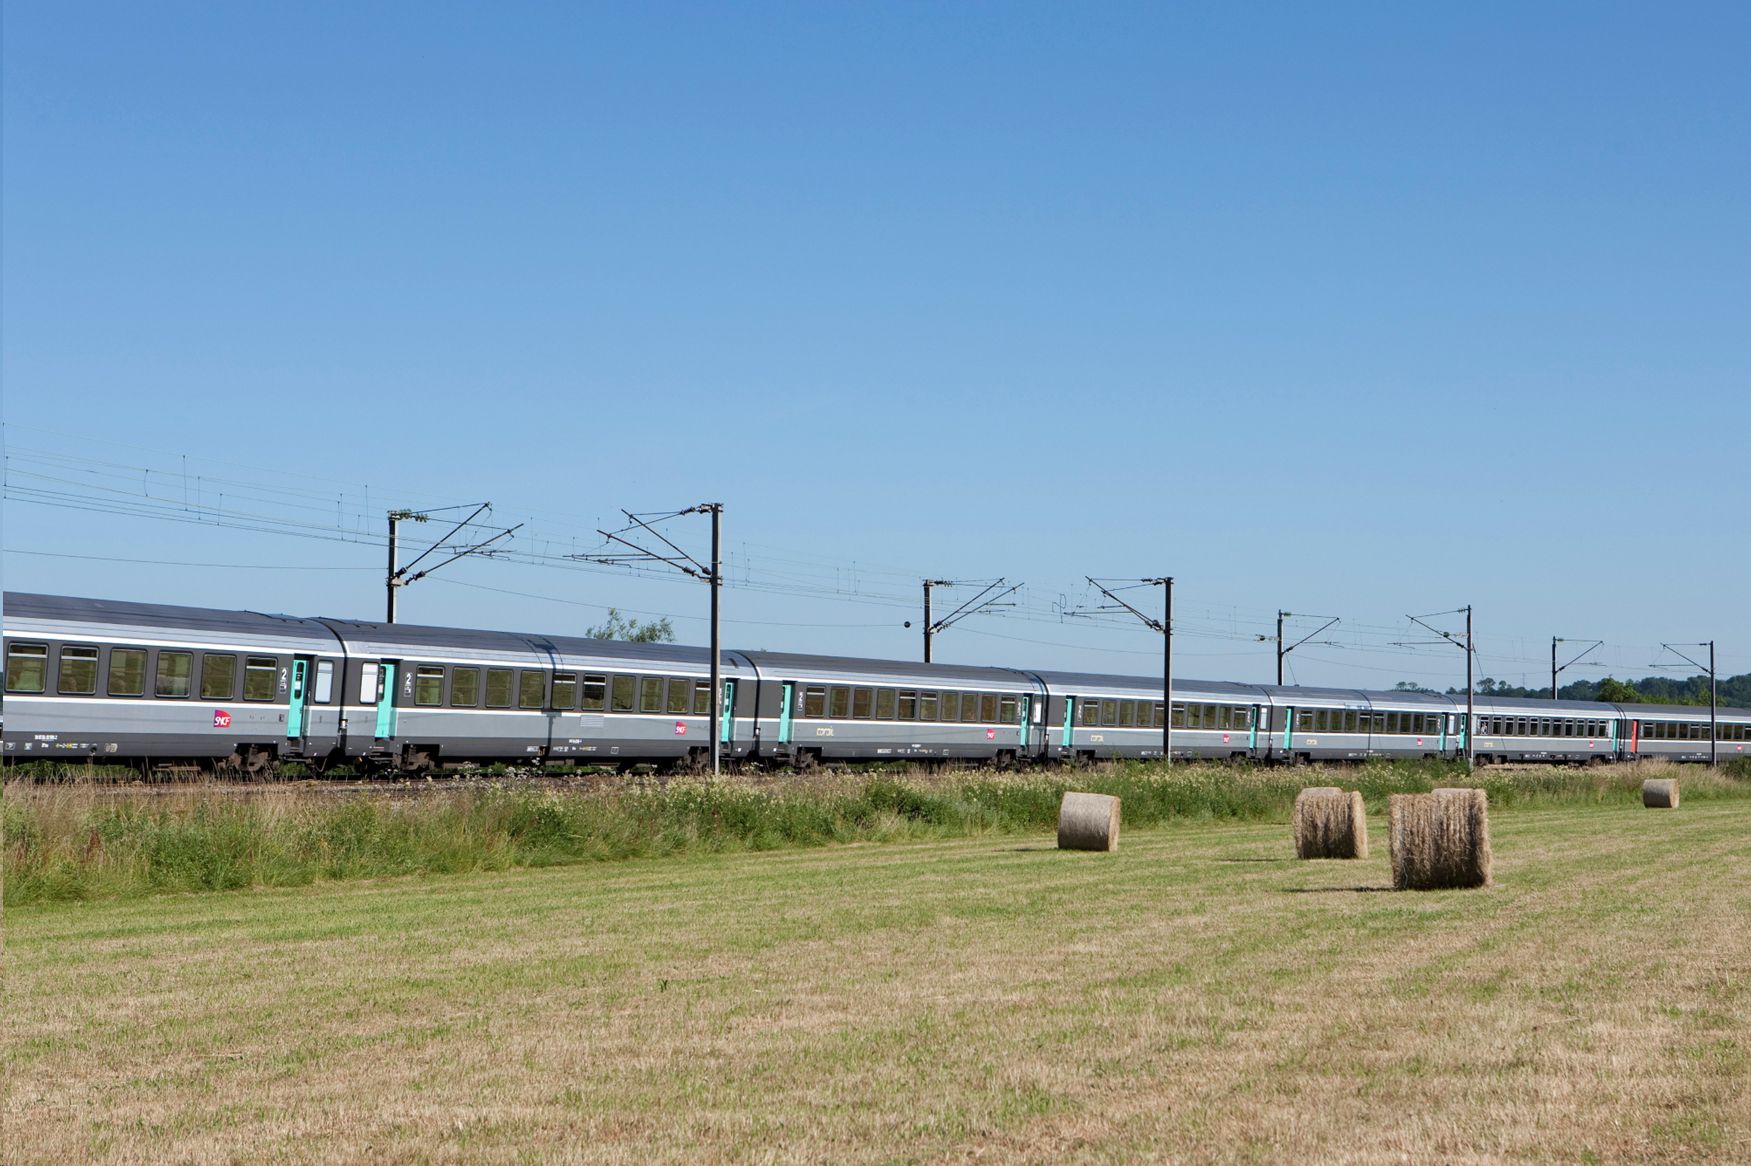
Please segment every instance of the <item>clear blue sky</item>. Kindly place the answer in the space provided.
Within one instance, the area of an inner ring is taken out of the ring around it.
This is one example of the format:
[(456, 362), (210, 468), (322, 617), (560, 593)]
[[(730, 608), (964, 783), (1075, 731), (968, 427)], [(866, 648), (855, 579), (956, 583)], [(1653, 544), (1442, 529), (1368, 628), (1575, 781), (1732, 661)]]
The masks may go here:
[[(298, 490), (330, 526), (378, 526), (383, 509), (489, 499), (526, 548), (583, 548), (621, 506), (651, 511), (722, 499), (732, 560), (726, 643), (905, 657), (919, 650), (911, 603), (919, 576), (1026, 580), (1026, 607), (961, 623), (938, 640), (938, 659), (1147, 673), (1159, 664), (1150, 632), (1052, 616), (1087, 601), (1082, 576), (1177, 576), (1182, 675), (1268, 679), (1276, 609), (1337, 614), (1345, 622), (1290, 658), (1309, 684), (1461, 683), (1458, 651), (1397, 649), (1407, 613), (1477, 605), (1483, 674), (1539, 684), (1553, 635), (1595, 638), (1616, 675), (1643, 675), (1662, 641), (1720, 640), (1722, 673), (1751, 671), (1751, 68), (1751, 8), (1741, 4), (799, 5), (78, 4), (22, 1), (4, 13), (4, 585), (13, 589), (373, 617), (381, 608), (380, 547), (45, 506), (20, 493), (61, 475), (85, 502), (108, 477), (44, 472), (45, 456), (253, 485), (214, 486), (238, 513), (268, 513)], [(703, 588), (682, 582), (479, 560), (457, 564), (406, 591), (403, 620), (573, 632), (605, 606), (676, 616), (681, 639), (703, 643)]]

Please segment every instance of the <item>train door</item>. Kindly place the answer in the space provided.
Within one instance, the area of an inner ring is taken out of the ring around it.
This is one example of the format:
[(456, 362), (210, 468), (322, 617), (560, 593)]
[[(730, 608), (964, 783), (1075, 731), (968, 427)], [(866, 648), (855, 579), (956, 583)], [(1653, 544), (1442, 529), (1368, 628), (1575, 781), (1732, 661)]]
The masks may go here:
[(1281, 746), (1286, 760), (1293, 760), (1293, 728), (1295, 720), (1296, 710), (1294, 706), (1283, 706), (1282, 710), (1283, 720), (1283, 733)]
[(734, 708), (734, 700), (737, 682), (733, 679), (725, 679), (723, 683), (723, 692), (722, 715), (718, 729), (720, 745), (724, 750), (733, 744)]
[(1065, 756), (1071, 756), (1073, 749), (1075, 716), (1077, 698), (1073, 696), (1065, 696), (1064, 701), (1062, 738), (1062, 751)]
[(1265, 706), (1253, 705), (1247, 746), (1249, 755), (1256, 758), (1261, 720), (1266, 712)]
[(1029, 754), (1030, 743), (1029, 736), (1030, 719), (1032, 704), (1032, 696), (1024, 694), (1019, 699), (1018, 747), (1017, 760), (1025, 759)]
[(397, 721), (395, 701), (398, 662), (383, 661), (379, 663), (365, 662), (361, 666), (358, 702), (369, 715), (374, 715), (373, 737), (381, 741), (396, 737)]
[(290, 672), (285, 734), (290, 748), (301, 749), (305, 735), (306, 697), (310, 671), (313, 661), (308, 657), (294, 657)]
[(792, 720), (795, 704), (795, 682), (782, 682), (778, 732), (778, 745), (787, 747), (792, 741)]

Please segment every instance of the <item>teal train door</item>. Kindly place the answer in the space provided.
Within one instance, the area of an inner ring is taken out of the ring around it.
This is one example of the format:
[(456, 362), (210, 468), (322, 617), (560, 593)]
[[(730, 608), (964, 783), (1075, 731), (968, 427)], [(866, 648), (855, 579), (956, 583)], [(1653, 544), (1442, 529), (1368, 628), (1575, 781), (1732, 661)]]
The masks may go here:
[(733, 737), (735, 680), (730, 679), (723, 681), (723, 698), (722, 713), (719, 728), (719, 739), (722, 745), (729, 745)]
[(781, 703), (778, 733), (778, 744), (790, 744), (792, 737), (792, 722), (795, 686), (795, 682), (783, 682), (781, 693)]
[(389, 661), (378, 663), (363, 663), (361, 669), (359, 703), (362, 707), (374, 709), (374, 737), (381, 739), (393, 738), (396, 734), (396, 709), (395, 704), (397, 672), (397, 664)]
[(293, 659), (289, 683), (288, 710), (286, 720), (286, 735), (289, 740), (295, 741), (303, 738), (306, 700), (305, 696), (310, 660), (301, 657)]

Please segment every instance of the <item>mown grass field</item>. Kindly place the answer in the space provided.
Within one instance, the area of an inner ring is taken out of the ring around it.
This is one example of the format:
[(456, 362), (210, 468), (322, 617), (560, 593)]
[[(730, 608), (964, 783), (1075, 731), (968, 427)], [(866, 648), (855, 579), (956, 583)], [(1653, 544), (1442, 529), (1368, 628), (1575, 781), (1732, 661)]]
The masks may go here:
[(763, 852), (695, 853), (650, 860), (11, 907), (5, 915), (5, 1162), (1115, 1162), (1136, 1160), (1347, 1162), (1676, 1162), (1751, 1161), (1751, 800), (1728, 799), (1651, 812), (1624, 801), (1494, 811), (1495, 887), (1425, 894), (1388, 892), (1384, 819), (1371, 820), (1375, 856), (1360, 862), (1297, 863), (1283, 822), (1186, 821), (1126, 832), (1118, 855), (1057, 853), (1048, 833)]

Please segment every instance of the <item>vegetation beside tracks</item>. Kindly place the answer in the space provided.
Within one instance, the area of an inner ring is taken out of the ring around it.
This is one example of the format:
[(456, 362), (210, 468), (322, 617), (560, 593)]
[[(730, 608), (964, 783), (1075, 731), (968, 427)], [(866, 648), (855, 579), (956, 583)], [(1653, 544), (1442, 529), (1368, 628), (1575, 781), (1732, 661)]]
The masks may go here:
[(1285, 821), (1302, 786), (1330, 784), (1360, 790), (1377, 813), (1388, 794), (1470, 783), (1487, 789), (1492, 806), (1631, 803), (1646, 776), (1680, 776), (1686, 802), (1751, 796), (1751, 767), (1739, 762), (1720, 771), (1646, 763), (1576, 770), (1539, 766), (1478, 770), (1448, 763), (1384, 762), (1342, 768), (1264, 768), (1244, 765), (1129, 763), (1079, 770), (922, 774), (886, 772), (654, 781), (634, 778), (586, 788), (492, 781), (393, 798), (298, 785), (257, 787), (245, 798), (219, 786), (147, 791), (90, 784), (8, 784), (3, 802), (4, 900), (7, 905), (306, 884), (322, 881), (534, 867), (691, 853), (815, 847), (832, 844), (1051, 832), (1063, 791), (1074, 788), (1120, 796), (1125, 827), (1145, 827), (1180, 820)]

